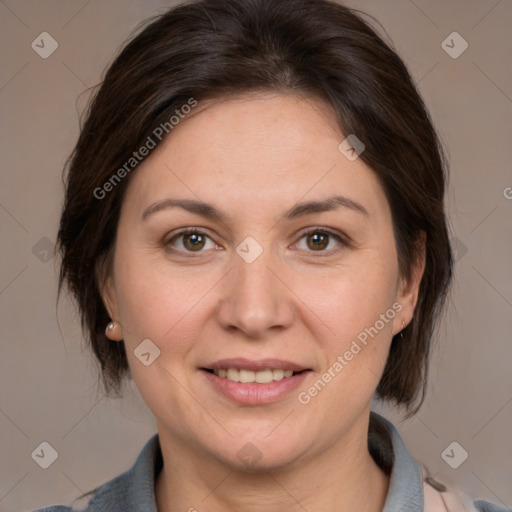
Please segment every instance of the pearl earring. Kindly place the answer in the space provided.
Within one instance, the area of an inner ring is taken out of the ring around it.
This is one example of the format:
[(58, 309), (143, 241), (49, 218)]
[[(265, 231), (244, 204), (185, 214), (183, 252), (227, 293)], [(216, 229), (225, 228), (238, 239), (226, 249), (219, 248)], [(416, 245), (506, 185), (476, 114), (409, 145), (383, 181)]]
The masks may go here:
[(110, 321), (107, 325), (106, 330), (106, 334), (107, 334), (113, 330), (115, 326), (115, 322), (114, 321)]

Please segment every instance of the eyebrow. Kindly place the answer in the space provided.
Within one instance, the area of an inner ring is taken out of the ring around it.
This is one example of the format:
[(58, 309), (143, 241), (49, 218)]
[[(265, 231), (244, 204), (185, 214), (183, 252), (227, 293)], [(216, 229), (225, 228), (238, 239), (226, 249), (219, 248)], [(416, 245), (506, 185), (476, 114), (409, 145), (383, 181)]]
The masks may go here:
[[(341, 207), (354, 211), (368, 217), (369, 213), (365, 207), (359, 203), (344, 196), (337, 195), (321, 200), (304, 202), (296, 205), (289, 209), (281, 216), (280, 220), (290, 220), (313, 213), (325, 212), (335, 210)], [(144, 220), (158, 212), (176, 207), (179, 207), (187, 211), (204, 217), (213, 220), (224, 222), (227, 220), (228, 216), (220, 210), (208, 203), (196, 200), (182, 199), (174, 199), (170, 198), (150, 204), (144, 211), (141, 218)]]

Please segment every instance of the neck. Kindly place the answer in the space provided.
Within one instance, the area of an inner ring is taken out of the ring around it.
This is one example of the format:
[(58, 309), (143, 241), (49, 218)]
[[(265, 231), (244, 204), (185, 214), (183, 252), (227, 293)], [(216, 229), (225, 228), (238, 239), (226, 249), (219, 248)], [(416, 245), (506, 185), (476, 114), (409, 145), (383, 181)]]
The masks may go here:
[(240, 510), (247, 512), (280, 512), (284, 510), (292, 512), (318, 512), (328, 510), (343, 512), (358, 510), (369, 512), (382, 512), (389, 486), (389, 478), (376, 464), (368, 451), (366, 432), (359, 427), (356, 435), (346, 436), (320, 454), (298, 460), (284, 468), (276, 469), (263, 469), (258, 472), (236, 471), (216, 460), (193, 451), (182, 442), (174, 442), (159, 435), (165, 465), (156, 480), (156, 499), (159, 512), (198, 511), (222, 512)]

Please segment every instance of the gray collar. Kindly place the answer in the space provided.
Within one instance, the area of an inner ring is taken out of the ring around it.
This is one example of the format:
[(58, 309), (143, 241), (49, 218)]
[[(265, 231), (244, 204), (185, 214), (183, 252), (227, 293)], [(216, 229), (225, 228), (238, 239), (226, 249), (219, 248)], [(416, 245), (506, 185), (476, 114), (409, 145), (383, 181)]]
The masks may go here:
[(390, 436), (394, 458), (393, 464), (390, 477), (390, 483), (387, 498), (382, 512), (423, 512), (424, 508), (424, 499), (422, 477), (420, 466), (410, 455), (397, 429), (386, 419), (374, 412), (370, 414), (379, 424), (386, 428)]
[[(156, 433), (144, 446), (132, 468), (104, 485), (95, 494), (89, 504), (87, 511), (94, 512), (103, 512), (107, 510), (111, 512), (157, 512), (155, 493), (155, 479), (162, 467), (162, 455), (158, 435)], [(387, 420), (375, 412), (371, 412), (372, 421), (380, 427), (379, 432), (388, 431), (389, 439), (384, 439), (382, 434), (369, 436), (369, 448), (372, 453), (379, 452), (385, 465), (391, 466), (390, 483), (389, 489), (383, 512), (423, 512), (423, 491), (421, 470), (418, 464), (409, 454), (396, 428)], [(381, 448), (391, 441), (392, 454), (385, 455), (386, 451)]]

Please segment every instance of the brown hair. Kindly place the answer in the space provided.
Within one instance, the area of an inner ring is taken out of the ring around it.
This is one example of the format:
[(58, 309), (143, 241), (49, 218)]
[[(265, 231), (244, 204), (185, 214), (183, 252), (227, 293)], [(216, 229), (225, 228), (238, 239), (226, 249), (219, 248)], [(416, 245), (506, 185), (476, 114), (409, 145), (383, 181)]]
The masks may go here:
[(252, 91), (269, 91), (306, 93), (328, 101), (336, 114), (344, 135), (355, 134), (366, 146), (360, 157), (378, 176), (391, 208), (400, 272), (407, 279), (418, 256), (418, 240), (423, 231), (426, 235), (426, 262), (414, 318), (400, 336), (394, 336), (385, 370), (377, 389), (379, 397), (406, 406), (410, 412), (417, 401), (416, 411), (424, 397), (431, 339), (452, 277), (452, 257), (443, 202), (447, 166), (443, 151), (428, 113), (402, 60), (361, 17), (347, 7), (328, 0), (199, 0), (177, 6), (153, 20), (125, 46), (108, 70), (90, 106), (76, 146), (68, 162), (65, 202), (57, 241), (62, 257), (59, 290), (66, 281), (80, 308), (82, 324), (101, 367), (105, 392), (118, 391), (128, 367), (124, 344), (109, 341), (104, 333), (109, 317), (101, 298), (99, 285), (100, 267), (112, 252), (124, 192), (131, 176), (128, 171), (98, 198), (98, 191), (154, 133), (155, 128), (169, 122), (170, 117), (192, 98), (197, 101)]

